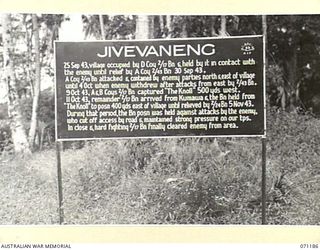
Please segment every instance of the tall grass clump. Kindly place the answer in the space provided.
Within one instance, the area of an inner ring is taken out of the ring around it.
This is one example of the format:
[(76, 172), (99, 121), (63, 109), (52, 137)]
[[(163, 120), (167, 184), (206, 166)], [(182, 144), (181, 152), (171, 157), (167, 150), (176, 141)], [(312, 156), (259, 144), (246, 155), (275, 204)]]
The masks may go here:
[[(88, 143), (81, 151), (64, 151), (64, 160), (68, 166), (65, 170), (65, 175), (69, 177), (67, 182), (70, 189), (66, 191), (66, 200), (65, 207), (69, 223), (138, 224), (261, 224), (261, 141), (257, 138), (179, 138), (171, 139), (148, 139), (103, 141)], [(268, 124), (267, 199), (268, 222), (272, 224), (318, 224), (318, 211), (314, 206), (319, 200), (319, 186), (317, 182), (319, 174), (318, 164), (319, 160), (319, 137), (318, 120), (308, 115), (299, 115), (291, 113), (280, 113), (271, 109), (269, 116), (274, 122)]]
[[(261, 140), (257, 138), (180, 138), (153, 139), (107, 140), (84, 142), (78, 147), (68, 145), (62, 153), (62, 177), (64, 201), (65, 224), (261, 224)], [(320, 158), (320, 120), (308, 114), (300, 114), (268, 109), (267, 152), (267, 220), (269, 224), (300, 224), (314, 225), (320, 223), (320, 191), (319, 182), (320, 170), (319, 166)], [(2, 224), (43, 224), (58, 223), (57, 198), (56, 162), (54, 150), (46, 150), (34, 154), (28, 159), (14, 158), (8, 161), (0, 161), (3, 172), (1, 186), (0, 218)]]
[(245, 211), (250, 211), (251, 215), (247, 217), (245, 223), (257, 223), (258, 217), (250, 207), (241, 207), (244, 201), (257, 198), (258, 194), (257, 187), (259, 180), (259, 174), (255, 167), (259, 162), (254, 151), (256, 142), (253, 138), (242, 153), (246, 158), (246, 164), (242, 164), (235, 156), (235, 151), (241, 142), (234, 140), (226, 140), (198, 139), (161, 139), (102, 141), (88, 144), (77, 154), (72, 151), (66, 151), (63, 158), (64, 164), (68, 166), (65, 170), (66, 180), (66, 198), (65, 209), (70, 223), (137, 223), (141, 224), (152, 223), (176, 223), (180, 224), (197, 223), (205, 224), (212, 223), (228, 223), (228, 219), (233, 223), (243, 223), (237, 215)]

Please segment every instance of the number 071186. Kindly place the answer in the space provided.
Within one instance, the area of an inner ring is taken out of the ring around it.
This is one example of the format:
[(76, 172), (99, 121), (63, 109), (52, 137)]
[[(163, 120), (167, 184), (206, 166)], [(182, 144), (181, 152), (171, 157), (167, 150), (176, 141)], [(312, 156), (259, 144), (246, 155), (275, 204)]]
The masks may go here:
[(319, 245), (317, 244), (308, 244), (304, 243), (306, 244), (300, 244), (300, 248), (303, 249), (318, 249), (319, 247)]

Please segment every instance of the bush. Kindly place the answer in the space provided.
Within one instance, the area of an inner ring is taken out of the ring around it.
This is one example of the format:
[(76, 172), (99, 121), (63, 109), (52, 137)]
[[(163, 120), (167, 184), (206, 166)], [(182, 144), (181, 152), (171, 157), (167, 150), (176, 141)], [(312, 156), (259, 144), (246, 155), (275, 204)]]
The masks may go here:
[[(40, 97), (38, 116), (38, 132), (37, 145), (39, 149), (50, 148), (55, 139), (55, 130), (54, 95), (52, 87), (42, 91)], [(9, 127), (8, 112), (8, 108), (6, 103), (2, 103), (4, 104), (0, 104), (0, 152), (8, 153), (13, 153), (13, 146), (11, 138), (11, 132)], [(23, 118), (23, 125), (27, 132), (30, 128), (30, 124), (32, 112), (32, 100), (31, 96), (26, 98), (22, 98), (19, 100)]]
[[(65, 220), (67, 224), (261, 224), (261, 141), (257, 138), (228, 138), (210, 139), (202, 138), (172, 139), (165, 139), (106, 140), (86, 142), (80, 149), (67, 149), (62, 152), (62, 162)], [(269, 224), (319, 224), (319, 171), (320, 154), (318, 146), (320, 142), (319, 120), (307, 114), (288, 113), (275, 110), (268, 110), (267, 174), (267, 219)], [(5, 223), (53, 223), (57, 222), (55, 152), (50, 150), (34, 154), (31, 159), (16, 160), (3, 167), (3, 171), (14, 171), (12, 167), (17, 165), (14, 184), (7, 177), (2, 185), (5, 191), (13, 185), (17, 193), (26, 193), (25, 197), (11, 194), (10, 198), (0, 197), (10, 207), (0, 206)], [(28, 203), (18, 221), (12, 220), (19, 210), (13, 207), (20, 207), (24, 203)], [(39, 199), (48, 200), (51, 207), (46, 203), (40, 204)], [(34, 216), (38, 213), (37, 207), (42, 209), (39, 219)]]
[[(153, 140), (125, 140), (89, 143), (77, 155), (71, 150), (64, 152), (63, 165), (69, 166), (64, 175), (69, 176), (67, 183), (66, 213), (69, 223), (150, 223), (209, 224), (230, 223), (234, 224), (253, 223), (258, 223), (260, 214), (253, 208), (244, 204), (249, 203), (260, 195), (257, 189), (259, 185), (259, 160), (256, 156), (259, 149), (256, 139), (251, 139), (247, 142), (242, 140), (226, 140), (190, 139), (157, 139)], [(239, 213), (248, 212), (248, 217), (244, 222)]]
[(10, 125), (8, 120), (1, 120), (0, 118), (0, 155), (11, 154), (13, 153), (13, 147), (11, 139), (11, 134)]

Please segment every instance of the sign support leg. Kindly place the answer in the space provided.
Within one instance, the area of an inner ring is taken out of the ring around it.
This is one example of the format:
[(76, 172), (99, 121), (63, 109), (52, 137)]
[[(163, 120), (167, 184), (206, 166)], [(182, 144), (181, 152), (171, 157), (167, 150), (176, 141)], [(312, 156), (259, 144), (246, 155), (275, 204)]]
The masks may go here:
[(60, 225), (64, 223), (64, 219), (63, 202), (63, 197), (62, 180), (61, 161), (61, 147), (60, 142), (56, 141), (56, 148), (57, 166), (57, 172), (58, 186), (58, 190), (59, 212), (59, 223)]
[(266, 217), (266, 179), (266, 137), (262, 137), (261, 141), (262, 143), (262, 175), (261, 187), (262, 197), (261, 201), (262, 205), (262, 225), (266, 225), (267, 224)]

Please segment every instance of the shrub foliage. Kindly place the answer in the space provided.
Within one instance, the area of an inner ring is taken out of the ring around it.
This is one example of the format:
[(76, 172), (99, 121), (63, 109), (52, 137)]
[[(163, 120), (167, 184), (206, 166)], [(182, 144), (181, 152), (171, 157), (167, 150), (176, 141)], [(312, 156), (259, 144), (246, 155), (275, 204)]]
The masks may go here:
[[(261, 142), (259, 138), (202, 138), (172, 139), (163, 139), (113, 140), (88, 142), (80, 149), (70, 148), (62, 152), (64, 203), (65, 220), (67, 224), (261, 224)], [(319, 167), (320, 121), (307, 114), (286, 113), (270, 109), (269, 114), (267, 153), (267, 215), (269, 224), (319, 224), (319, 209), (320, 193), (319, 181), (320, 171)], [(2, 160), (1, 167), (4, 171), (4, 182), (2, 182), (1, 224), (49, 224), (58, 222), (55, 154), (54, 150), (46, 150), (35, 154), (29, 159)]]

